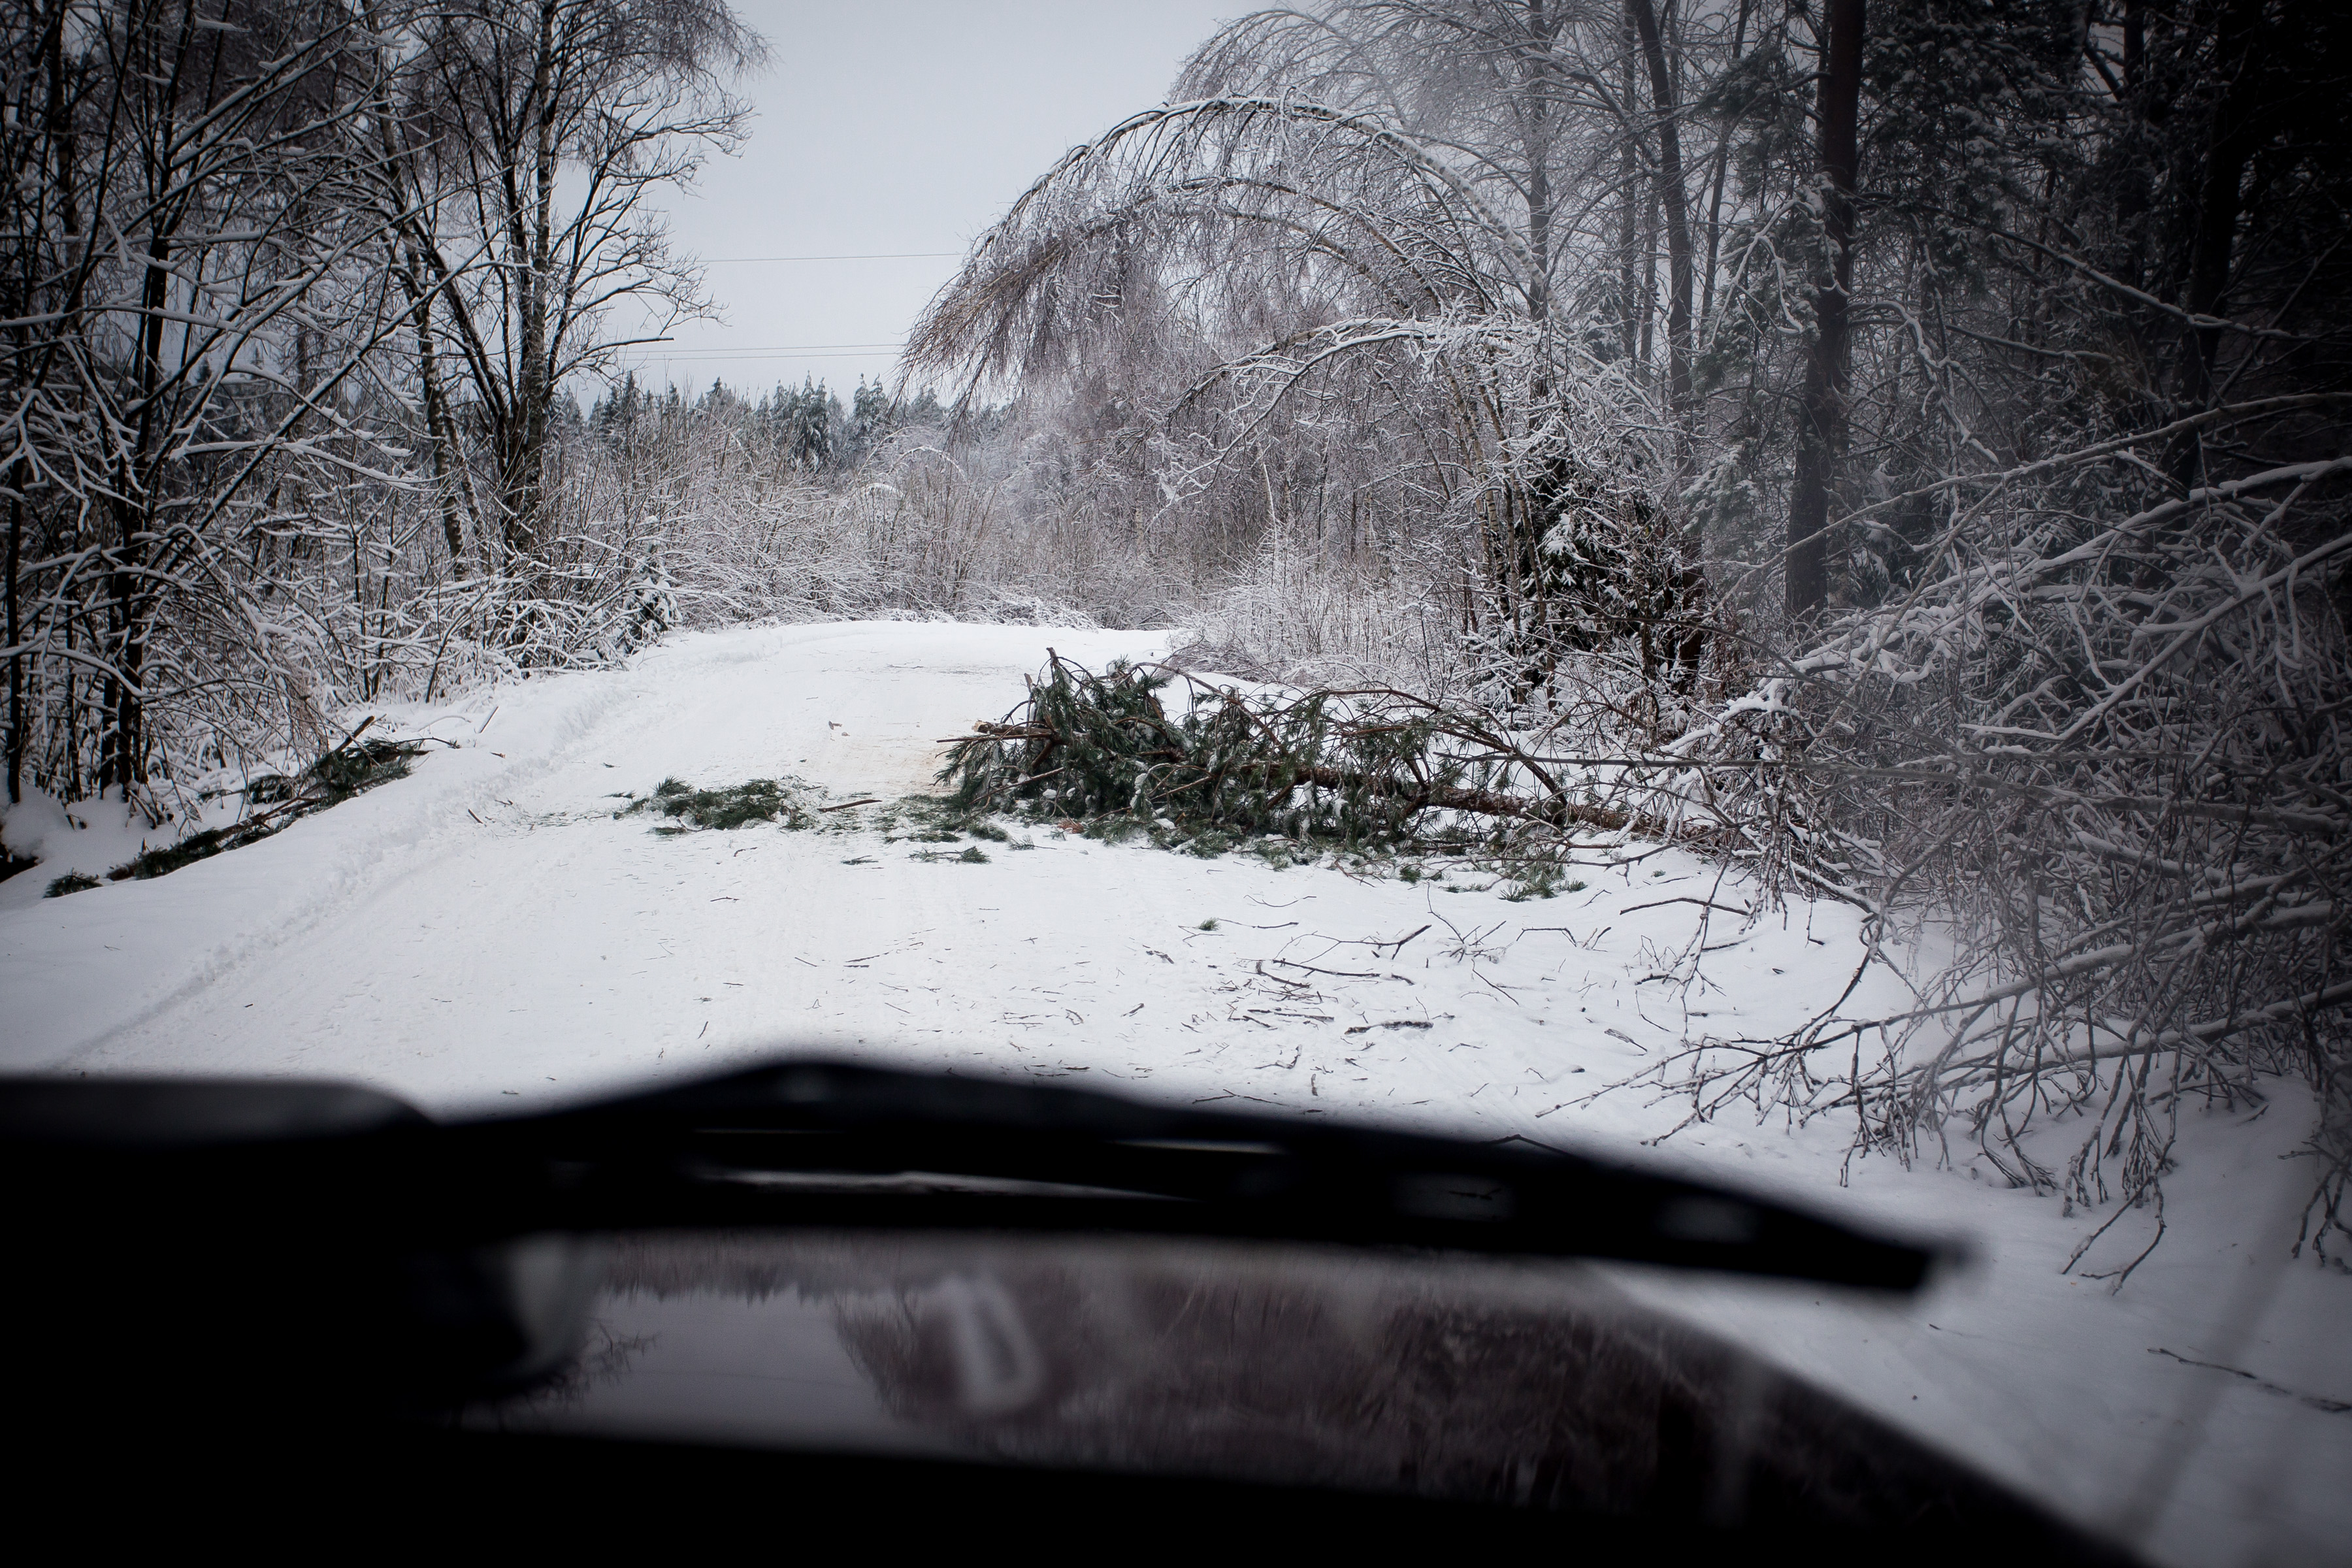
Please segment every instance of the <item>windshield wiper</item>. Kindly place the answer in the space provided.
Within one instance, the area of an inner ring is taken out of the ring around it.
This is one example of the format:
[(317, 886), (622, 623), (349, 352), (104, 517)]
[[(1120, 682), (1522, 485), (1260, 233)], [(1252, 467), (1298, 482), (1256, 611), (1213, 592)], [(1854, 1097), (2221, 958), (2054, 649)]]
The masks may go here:
[(1322, 1119), (1196, 1111), (1064, 1087), (814, 1061), (797, 1061), (543, 1114), (433, 1124), (392, 1099), (334, 1084), (0, 1079), (0, 1144), (9, 1163), (76, 1200), (170, 1223), (326, 1228), (416, 1247), (480, 1245), (528, 1234), (743, 1226), (1124, 1232), (1625, 1260), (1891, 1290), (1913, 1290), (1958, 1250), (1946, 1243), (1893, 1238), (1739, 1192), (1511, 1138), (1485, 1143)]

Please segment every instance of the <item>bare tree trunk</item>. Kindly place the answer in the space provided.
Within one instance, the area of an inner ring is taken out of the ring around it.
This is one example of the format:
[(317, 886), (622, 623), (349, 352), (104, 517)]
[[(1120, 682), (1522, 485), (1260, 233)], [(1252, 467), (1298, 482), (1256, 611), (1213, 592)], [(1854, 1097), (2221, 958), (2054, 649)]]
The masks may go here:
[(1646, 187), (1641, 227), (1641, 321), (1637, 352), (1644, 386), (1650, 385), (1658, 302), (1657, 274), (1660, 200), (1657, 186), (1653, 181)]
[[(2119, 275), (2136, 289), (2143, 282), (2147, 218), (2152, 201), (2152, 177), (2141, 159), (2141, 147), (2131, 145), (2132, 162), (2116, 201), (2117, 226), (2126, 247)], [(2121, 23), (2123, 104), (2136, 131), (2144, 131), (2147, 119), (2146, 0), (2125, 0)]]
[[(468, 573), (454, 470), (465, 461), (450, 417), (432, 335), (429, 292), (412, 283), (422, 394), (432, 451), (432, 471), (440, 506), (445, 540), (455, 574), (463, 579)], [(418, 270), (412, 259), (412, 276)]]
[[(1538, 366), (1531, 383), (1527, 430), (1532, 436), (1548, 416), (1552, 386), (1549, 376), (1553, 309), (1550, 275), (1554, 240), (1550, 164), (1553, 148), (1552, 52), (1561, 23), (1559, 10), (1541, 0), (1528, 0), (1528, 68), (1523, 86), (1526, 100), (1521, 117), (1524, 153), (1528, 166), (1527, 237), (1533, 268), (1526, 297), (1538, 334)], [(1556, 494), (1564, 474), (1557, 463), (1513, 509), (1519, 513), (1509, 552), (1512, 581), (1517, 591), (1512, 616), (1515, 628), (1523, 633), (1537, 631), (1543, 617), (1542, 541), (1556, 513)]]
[[(1713, 157), (1700, 316), (1707, 330), (1713, 331), (1716, 286), (1721, 239), (1721, 215), (1732, 136), (1738, 116), (1727, 117), (1719, 133)], [(1742, 58), (1753, 0), (1741, 0), (1730, 56), (1734, 68)]]
[(1527, 84), (1528, 100), (1522, 140), (1528, 164), (1528, 246), (1534, 267), (1528, 287), (1528, 309), (1548, 353), (1552, 307), (1550, 271), (1552, 260), (1552, 199), (1549, 167), (1552, 147), (1549, 55), (1560, 23), (1557, 16), (1548, 16), (1544, 0), (1528, 0), (1528, 24), (1533, 58)]
[(1864, 30), (1864, 0), (1826, 0), (1824, 62), (1817, 101), (1822, 212), (1822, 242), (1828, 252), (1826, 274), (1813, 291), (1814, 319), (1798, 416), (1798, 445), (1788, 521), (1785, 573), (1787, 612), (1801, 624), (1817, 617), (1829, 599), (1828, 506), (1830, 487), (1842, 445), (1850, 330), (1849, 315), (1861, 61)]
[(5, 616), (7, 639), (12, 650), (8, 667), (9, 723), (6, 749), (7, 796), (12, 805), (22, 800), (22, 769), (26, 741), (25, 711), (25, 659), (22, 650), (19, 587), (21, 541), (25, 525), (22, 496), (17, 491), (23, 468), (18, 464), (12, 474), (5, 567)]
[[(1694, 274), (1691, 225), (1676, 115), (1679, 99), (1655, 12), (1649, 0), (1627, 0), (1647, 68), (1658, 132), (1657, 192), (1664, 206), (1669, 277), (1667, 321), (1668, 411), (1678, 419), (1689, 406), (1691, 392), (1690, 340)], [(1676, 439), (1677, 467), (1685, 461), (1685, 443)]]
[[(467, 575), (465, 537), (455, 479), (462, 475), (465, 455), (458, 444), (441, 374), (432, 326), (431, 305), (437, 285), (410, 218), (400, 220), (402, 264), (398, 274), (412, 305), (422, 397), (445, 539), (454, 574), (461, 579)], [(398, 116), (388, 91), (396, 73), (386, 68), (383, 77), (387, 90), (377, 99), (384, 170), (391, 183), (394, 210), (405, 209), (410, 199), (409, 181), (403, 177), (410, 166)], [(482, 524), (467, 483), (463, 492), (478, 536)], [(364, 10), (372, 27), (383, 31), (373, 0), (364, 0)]]
[(118, 573), (114, 586), (121, 622), (120, 647), (114, 664), (119, 672), (114, 682), (115, 710), (110, 738), (111, 782), (121, 786), (124, 802), (129, 805), (145, 780), (143, 660), (146, 640), (146, 602), (131, 572)]
[[(556, 157), (553, 73), (556, 68), (558, 0), (541, 0), (537, 58), (530, 100), (534, 117), (530, 221), (522, 258), (526, 268), (520, 323), (522, 342), (517, 417), (520, 425), (507, 477), (507, 539), (509, 550), (520, 562), (535, 563), (540, 551), (544, 464), (552, 388), (550, 373), (548, 331), (552, 237), (551, 217)], [(520, 213), (514, 226), (518, 238), (525, 238)]]
[[(177, 215), (159, 219), (159, 228), (150, 237), (141, 301), (142, 315), (138, 336), (138, 415), (131, 450), (123, 468), (115, 505), (118, 536), (110, 552), (117, 639), (110, 682), (113, 712), (101, 756), (100, 786), (118, 785), (127, 805), (144, 780), (143, 708), (143, 661), (150, 596), (142, 581), (150, 521), (147, 509), (156, 505), (158, 477), (151, 458), (156, 447), (157, 401), (162, 390), (166, 308), (171, 303), (171, 232), (180, 221)], [(169, 189), (169, 171), (158, 169), (155, 184)]]
[[(2262, 106), (2258, 103), (2262, 0), (2232, 0), (2220, 17), (2215, 43), (2216, 66), (2228, 79), (2210, 125), (2192, 244), (2185, 307), (2193, 316), (2214, 317), (2221, 312), (2230, 286), (2237, 228), (2242, 211), (2245, 170), (2263, 135)], [(2217, 326), (2195, 328), (2187, 369), (2187, 402), (2200, 408), (2211, 403), (2222, 330)], [(2186, 488), (2205, 483), (2202, 434), (2191, 432), (2175, 455), (2174, 478)]]
[[(1637, 150), (1635, 131), (1629, 118), (1623, 128), (1623, 139), (1620, 158), (1619, 179), (1620, 222), (1618, 238), (1621, 353), (1627, 362), (1634, 359), (1639, 347), (1641, 324), (1636, 316), (1638, 295), (1635, 243), (1637, 232), (1636, 195)], [(1629, 107), (1633, 98), (1633, 65), (1629, 58), (1624, 68), (1624, 99)]]

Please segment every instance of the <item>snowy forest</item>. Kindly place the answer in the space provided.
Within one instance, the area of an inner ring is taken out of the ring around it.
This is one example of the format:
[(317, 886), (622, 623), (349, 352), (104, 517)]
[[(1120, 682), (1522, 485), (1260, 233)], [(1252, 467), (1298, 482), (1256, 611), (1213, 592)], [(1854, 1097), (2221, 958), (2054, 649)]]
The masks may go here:
[[(1850, 903), (1910, 1002), (1763, 1038), (1697, 1037), (1650, 1073), (1701, 1118), (1738, 1106), (1849, 1126), (1856, 1147), (1927, 1160), (1965, 1141), (2021, 1185), (2095, 1206), (2158, 1197), (2178, 1116), (2285, 1077), (2322, 1099), (2304, 1241), (2352, 1238), (2352, 10), (2295, 0), (1339, 0), (1244, 16), (1200, 46), (1165, 98), (1072, 150), (1004, 208), (915, 327), (896, 384), (640, 385), (631, 348), (715, 307), (698, 263), (667, 240), (664, 203), (750, 134), (740, 77), (772, 49), (714, 0), (18, 0), (0, 33), (0, 321), (8, 799), (118, 800), (161, 824), (233, 779), (334, 746), (360, 709), (624, 661), (673, 632), (754, 622), (871, 617), (1179, 629), (1176, 671), (1248, 682), (1250, 720), (1138, 763), (1116, 679), (1045, 678), (1030, 710), (960, 754), (967, 792), (1077, 810), (1040, 779), (1050, 749), (1127, 790), (1087, 809), (1205, 812), (1263, 826), (1296, 789), (1481, 825), (1492, 853), (1540, 861), (1589, 835), (1632, 832), (1694, 848), (1759, 889)], [(2066, 1117), (2063, 1159), (2024, 1130)]]

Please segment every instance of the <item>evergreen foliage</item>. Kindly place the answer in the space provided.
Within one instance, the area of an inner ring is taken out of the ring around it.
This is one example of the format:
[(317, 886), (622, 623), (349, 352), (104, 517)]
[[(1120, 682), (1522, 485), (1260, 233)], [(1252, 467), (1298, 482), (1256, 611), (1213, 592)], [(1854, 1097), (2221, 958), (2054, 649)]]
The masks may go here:
[[(378, 785), (409, 775), (412, 760), (425, 750), (425, 742), (363, 738), (358, 731), (324, 752), (298, 776), (265, 773), (249, 780), (244, 792), (246, 805), (266, 808), (242, 821), (194, 834), (145, 852), (107, 872), (106, 881), (149, 879), (273, 836), (305, 816), (336, 805)], [(99, 879), (70, 872), (53, 880), (45, 896), (54, 898), (99, 887)]]
[(952, 805), (967, 811), (1033, 809), (1076, 819), (1124, 816), (1199, 837), (1215, 828), (1361, 845), (1395, 843), (1410, 836), (1416, 814), (1433, 805), (1475, 810), (1503, 805), (1502, 798), (1464, 786), (1470, 764), (1436, 748), (1442, 728), (1433, 716), (1397, 710), (1377, 693), (1314, 692), (1296, 699), (1247, 696), (1186, 678), (1192, 701), (1172, 715), (1161, 697), (1179, 675), (1164, 667), (1115, 662), (1098, 676), (1055, 654), (1014, 713), (953, 743), (939, 782), (956, 784)]
[[(240, 848), (274, 835), (289, 823), (290, 817), (251, 822), (194, 834), (166, 846), (148, 850), (108, 873), (107, 880), (147, 879), (169, 874), (186, 866), (232, 849)], [(87, 886), (96, 887), (96, 880), (82, 879)]]
[(817, 793), (798, 778), (757, 779), (713, 789), (698, 789), (674, 777), (663, 780), (652, 795), (636, 801), (614, 814), (615, 818), (649, 812), (667, 820), (656, 826), (655, 832), (671, 836), (698, 829), (730, 830), (772, 821), (792, 831), (817, 827), (822, 820), (811, 802)]
[(619, 637), (619, 650), (625, 655), (656, 643), (680, 619), (677, 586), (665, 561), (659, 538), (647, 542), (638, 569), (632, 579)]
[(853, 397), (843, 456), (845, 463), (852, 467), (861, 464), (876, 452), (891, 427), (891, 402), (880, 381), (869, 384), (862, 375)]
[(755, 401), (716, 379), (699, 397), (680, 396), (674, 386), (662, 397), (640, 386), (633, 371), (587, 412), (582, 428), (612, 450), (626, 449), (641, 456), (666, 449), (664, 438), (690, 425), (696, 440), (708, 440), (716, 431), (755, 458), (756, 465), (807, 479), (838, 480), (881, 455), (894, 434), (901, 429), (937, 426), (947, 418), (934, 394), (927, 391), (898, 405), (881, 382), (860, 379), (847, 408), (824, 381), (809, 376), (798, 389), (781, 383)]
[(361, 739), (355, 731), (353, 738), (324, 753), (305, 771), (296, 796), (306, 803), (305, 810), (320, 809), (339, 804), (364, 791), (409, 775), (411, 761), (425, 750), (425, 742), (411, 740), (394, 741), (377, 738)]

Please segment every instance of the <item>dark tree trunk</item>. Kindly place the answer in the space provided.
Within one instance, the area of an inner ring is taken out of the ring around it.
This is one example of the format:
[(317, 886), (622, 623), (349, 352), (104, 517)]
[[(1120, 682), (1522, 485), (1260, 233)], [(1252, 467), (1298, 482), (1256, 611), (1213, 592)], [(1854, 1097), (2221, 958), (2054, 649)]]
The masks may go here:
[(143, 657), (145, 649), (145, 604), (133, 573), (118, 574), (115, 587), (122, 628), (115, 664), (120, 675), (113, 683), (116, 710), (112, 719), (110, 779), (101, 780), (120, 786), (123, 802), (132, 804), (144, 783), (145, 752), (143, 698)]
[[(101, 752), (100, 787), (119, 786), (125, 804), (132, 802), (144, 781), (143, 659), (150, 595), (142, 581), (151, 521), (147, 508), (154, 506), (162, 480), (154, 457), (158, 443), (158, 400), (162, 391), (165, 310), (170, 300), (171, 235), (160, 226), (149, 240), (138, 351), (140, 396), (132, 452), (115, 509), (117, 537), (111, 551), (116, 643), (110, 687), (112, 712)], [(176, 229), (179, 214), (166, 220)]]
[[(2226, 307), (2246, 169), (2263, 138), (2263, 106), (2260, 102), (2262, 0), (2232, 0), (2220, 16), (2214, 51), (2215, 68), (2226, 79), (2210, 130), (2198, 205), (2184, 306), (2193, 316), (2218, 317)], [(2186, 368), (2185, 399), (2193, 408), (2210, 405), (2214, 395), (2221, 328), (2194, 327)], [(2173, 458), (2174, 478), (2187, 488), (2204, 482), (2204, 454), (2201, 436), (2193, 432), (2183, 439)]]
[(521, 363), (510, 449), (504, 479), (507, 544), (520, 570), (536, 572), (543, 542), (544, 476), (553, 386), (549, 331), (552, 258), (551, 212), (556, 165), (553, 72), (556, 68), (558, 5), (551, 0), (541, 0), (535, 68), (528, 100), (533, 115), (529, 216), (514, 213), (511, 226), (527, 263), (520, 315)]
[(1664, 206), (1669, 269), (1667, 333), (1669, 410), (1678, 416), (1687, 409), (1691, 395), (1690, 340), (1694, 274), (1691, 226), (1676, 115), (1677, 96), (1656, 13), (1649, 0), (1627, 0), (1647, 68), (1658, 138), (1657, 192)]
[(1864, 29), (1864, 0), (1826, 0), (1825, 57), (1817, 101), (1823, 234), (1828, 267), (1813, 295), (1814, 321), (1798, 415), (1798, 445), (1788, 521), (1785, 603), (1791, 620), (1801, 623), (1816, 618), (1827, 603), (1829, 584), (1828, 512), (1831, 486), (1842, 446), (1850, 329), (1849, 315), (1861, 63)]
[[(2202, 316), (2218, 314), (2227, 295), (2245, 169), (2260, 139), (2257, 63), (2254, 47), (2262, 6), (2259, 0), (2236, 0), (2222, 15), (2216, 50), (2217, 61), (2231, 76), (2216, 110), (2200, 193), (2186, 304), (2191, 313)], [(2220, 340), (2219, 328), (2200, 328), (2196, 334), (2194, 401), (2201, 402), (2210, 395)]]
[[(457, 496), (456, 467), (465, 459), (457, 441), (440, 377), (430, 321), (430, 295), (419, 281), (411, 286), (424, 410), (426, 419), (433, 477), (439, 501), (444, 536), (454, 574), (461, 579), (468, 575), (465, 537)], [(412, 260), (411, 275), (420, 272)]]
[[(1637, 280), (1636, 259), (1638, 153), (1634, 128), (1628, 122), (1620, 153), (1619, 184), (1618, 284), (1622, 358), (1633, 361), (1639, 350), (1642, 304)], [(1629, 57), (1624, 66), (1624, 94), (1627, 102), (1632, 102), (1635, 82), (1633, 63)]]
[[(12, 805), (22, 800), (22, 767), (26, 745), (25, 704), (25, 660), (21, 651), (11, 651), (8, 667), (9, 714), (6, 750), (7, 796)], [(22, 468), (13, 475), (5, 565), (5, 615), (7, 640), (12, 650), (21, 650), (20, 597), (21, 542), (25, 523), (22, 496), (15, 493)]]
[[(2141, 288), (2145, 281), (2147, 222), (2152, 202), (2153, 172), (2147, 133), (2148, 111), (2146, 63), (2146, 6), (2142, 0), (2126, 0), (2122, 22), (2122, 73), (2120, 100), (2130, 129), (2123, 142), (2126, 158), (2116, 195), (2116, 230), (2123, 253), (2116, 263), (2117, 275), (2134, 289)], [(2135, 330), (2145, 325), (2134, 312)]]
[[(1738, 117), (1727, 115), (1719, 133), (1712, 160), (1711, 191), (1706, 224), (1706, 249), (1702, 276), (1700, 310), (1701, 320), (1711, 328), (1714, 321), (1715, 287), (1721, 237), (1721, 215), (1732, 137)], [(1735, 29), (1730, 58), (1735, 67), (1743, 58), (1753, 0), (1742, 0)]]

